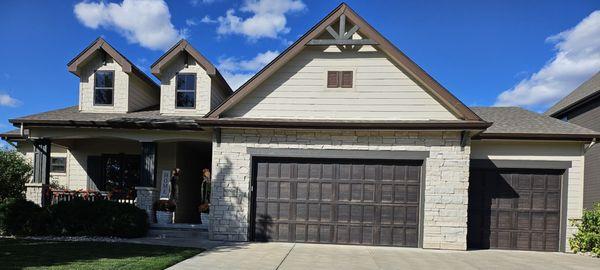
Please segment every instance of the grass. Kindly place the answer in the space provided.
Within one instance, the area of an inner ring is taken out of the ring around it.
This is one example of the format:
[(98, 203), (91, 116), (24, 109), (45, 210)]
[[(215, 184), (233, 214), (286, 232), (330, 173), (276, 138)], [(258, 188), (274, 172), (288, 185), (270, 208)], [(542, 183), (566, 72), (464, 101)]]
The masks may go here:
[(181, 261), (191, 257), (203, 251), (202, 249), (120, 243), (39, 241), (18, 239), (0, 239), (0, 268), (5, 269), (164, 269)]

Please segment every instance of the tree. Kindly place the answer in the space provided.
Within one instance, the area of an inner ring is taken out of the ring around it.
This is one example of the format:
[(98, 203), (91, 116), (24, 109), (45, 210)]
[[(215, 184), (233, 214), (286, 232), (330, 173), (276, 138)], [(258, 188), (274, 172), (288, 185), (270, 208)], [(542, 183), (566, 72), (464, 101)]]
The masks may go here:
[(21, 154), (14, 150), (6, 150), (2, 149), (0, 152), (0, 201), (3, 201), (8, 198), (20, 198), (24, 197), (25, 187), (25, 183), (29, 180), (32, 173), (32, 167), (28, 161)]

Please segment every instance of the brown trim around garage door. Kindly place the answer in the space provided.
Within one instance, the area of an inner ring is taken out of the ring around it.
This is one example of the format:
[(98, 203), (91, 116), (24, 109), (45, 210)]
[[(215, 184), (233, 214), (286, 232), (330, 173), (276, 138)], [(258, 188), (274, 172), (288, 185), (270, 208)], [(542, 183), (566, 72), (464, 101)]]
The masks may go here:
[(566, 235), (567, 229), (568, 191), (568, 187), (569, 181), (568, 177), (570, 168), (572, 167), (572, 163), (569, 161), (551, 161), (529, 160), (508, 160), (486, 159), (472, 159), (469, 166), (473, 169), (533, 169), (556, 170), (563, 170), (561, 180), (560, 211), (559, 247), (560, 252), (566, 252), (566, 243), (567, 239)]

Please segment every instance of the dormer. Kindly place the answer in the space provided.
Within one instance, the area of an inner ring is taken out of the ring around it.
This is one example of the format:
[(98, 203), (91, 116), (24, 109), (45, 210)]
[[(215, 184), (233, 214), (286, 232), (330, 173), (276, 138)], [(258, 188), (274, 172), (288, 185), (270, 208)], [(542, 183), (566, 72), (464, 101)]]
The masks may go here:
[(202, 116), (218, 106), (222, 101), (232, 94), (232, 90), (214, 65), (195, 49), (191, 46), (187, 40), (182, 39), (157, 60), (151, 67), (151, 71), (161, 82), (160, 114), (169, 115)]
[(68, 63), (68, 70), (80, 78), (79, 95), (79, 111), (84, 112), (123, 113), (137, 111), (159, 104), (159, 86), (102, 38), (98, 38), (77, 56)]

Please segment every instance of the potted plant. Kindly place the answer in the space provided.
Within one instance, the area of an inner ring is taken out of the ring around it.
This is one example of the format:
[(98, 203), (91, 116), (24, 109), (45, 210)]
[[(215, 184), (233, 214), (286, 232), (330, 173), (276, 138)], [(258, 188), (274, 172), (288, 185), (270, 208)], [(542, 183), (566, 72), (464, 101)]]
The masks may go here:
[(157, 223), (160, 224), (172, 224), (173, 222), (173, 218), (176, 207), (176, 205), (170, 200), (160, 200), (155, 203), (156, 219)]

